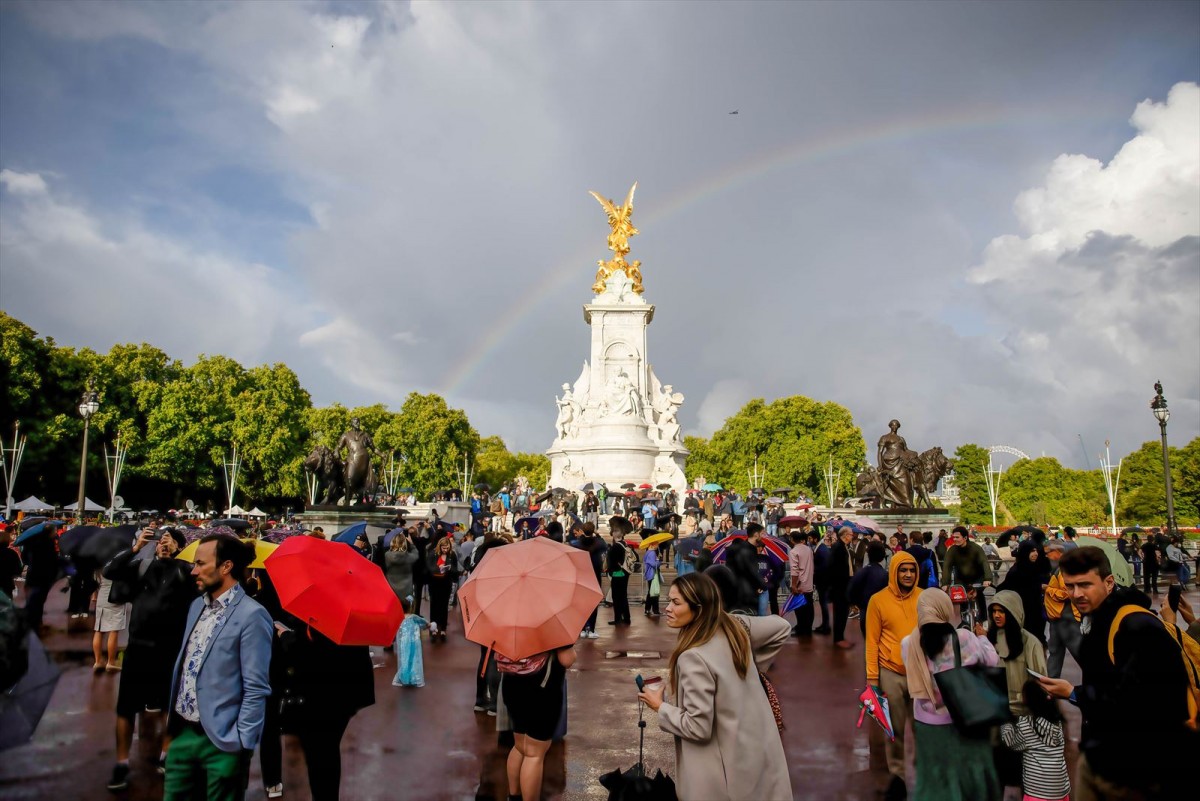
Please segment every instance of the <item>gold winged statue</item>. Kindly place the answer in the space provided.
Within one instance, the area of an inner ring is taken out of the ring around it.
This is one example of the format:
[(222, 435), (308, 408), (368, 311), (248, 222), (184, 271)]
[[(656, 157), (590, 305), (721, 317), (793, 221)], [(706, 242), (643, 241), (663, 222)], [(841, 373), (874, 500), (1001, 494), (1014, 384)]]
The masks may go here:
[(607, 261), (603, 260), (598, 261), (599, 267), (592, 290), (597, 294), (602, 294), (605, 290), (607, 280), (615, 270), (622, 269), (633, 284), (632, 291), (640, 295), (643, 291), (642, 276), (640, 270), (640, 261), (626, 263), (625, 256), (630, 252), (629, 238), (640, 233), (632, 223), (633, 199), (637, 186), (636, 181), (631, 188), (623, 205), (618, 208), (612, 200), (606, 199), (594, 191), (589, 192), (605, 209), (611, 230), (607, 240), (608, 248), (615, 253), (615, 258)]

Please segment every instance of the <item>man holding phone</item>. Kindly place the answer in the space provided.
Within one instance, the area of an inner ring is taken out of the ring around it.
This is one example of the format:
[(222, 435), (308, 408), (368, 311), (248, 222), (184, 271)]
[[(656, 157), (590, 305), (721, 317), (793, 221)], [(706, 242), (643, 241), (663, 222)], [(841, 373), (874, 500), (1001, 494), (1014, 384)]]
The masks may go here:
[[(1084, 681), (1078, 687), (1063, 679), (1041, 678), (1037, 681), (1049, 695), (1068, 700), (1081, 708), (1083, 722), (1075, 799), (1081, 801), (1115, 798), (1185, 798), (1194, 793), (1193, 777), (1185, 767), (1200, 749), (1200, 737), (1187, 727), (1189, 683), (1177, 644), (1150, 609), (1148, 596), (1132, 588), (1117, 588), (1105, 551), (1091, 546), (1077, 548), (1062, 556), (1059, 565), (1072, 604), (1084, 615), (1079, 659)], [(1145, 764), (1128, 758), (1131, 732), (1154, 732), (1157, 769), (1148, 769)]]

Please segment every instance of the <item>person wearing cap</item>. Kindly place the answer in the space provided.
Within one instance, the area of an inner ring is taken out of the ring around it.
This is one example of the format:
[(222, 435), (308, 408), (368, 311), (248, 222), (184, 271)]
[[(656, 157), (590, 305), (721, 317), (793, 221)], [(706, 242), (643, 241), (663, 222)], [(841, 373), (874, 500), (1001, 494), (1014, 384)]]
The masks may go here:
[[(187, 544), (183, 534), (174, 528), (142, 529), (132, 548), (119, 553), (101, 571), (105, 579), (122, 586), (125, 596), (131, 600), (127, 644), (116, 706), (116, 763), (107, 789), (119, 792), (128, 786), (129, 760), (136, 715), (143, 713), (145, 729), (161, 730), (162, 711), (167, 709), (173, 665), (182, 643), (189, 607), (198, 594), (187, 563), (173, 558)], [(161, 773), (171, 738), (162, 731), (163, 741), (157, 767)], [(134, 558), (146, 547), (154, 548), (154, 559)]]

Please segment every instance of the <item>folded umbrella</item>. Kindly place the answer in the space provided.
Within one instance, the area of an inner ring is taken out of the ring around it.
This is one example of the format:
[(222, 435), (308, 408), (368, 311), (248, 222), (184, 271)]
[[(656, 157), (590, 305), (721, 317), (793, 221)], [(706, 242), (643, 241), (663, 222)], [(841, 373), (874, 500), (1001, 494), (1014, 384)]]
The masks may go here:
[(876, 694), (874, 688), (868, 685), (859, 696), (859, 714), (857, 727), (861, 728), (864, 718), (868, 715), (882, 727), (889, 741), (895, 741), (895, 734), (891, 720), (889, 703), (886, 695), (881, 696)]
[(265, 559), (265, 567), (278, 595), (282, 608), (320, 632), (339, 645), (387, 645), (392, 643), (404, 615), (400, 603), (380, 568), (354, 551), (337, 543), (312, 537), (291, 537)]
[(458, 597), (467, 639), (493, 649), (507, 658), (517, 660), (572, 644), (576, 641), (584, 624), (603, 597), (587, 552), (540, 536), (493, 550), (460, 588)]
[(31, 739), (50, 701), (61, 672), (51, 659), (36, 635), (30, 631), (27, 635), (28, 667), (25, 673), (12, 687), (0, 694), (0, 751), (26, 743)]
[(806, 596), (802, 593), (791, 593), (787, 599), (780, 613), (781, 616), (797, 610), (807, 605), (808, 601)]

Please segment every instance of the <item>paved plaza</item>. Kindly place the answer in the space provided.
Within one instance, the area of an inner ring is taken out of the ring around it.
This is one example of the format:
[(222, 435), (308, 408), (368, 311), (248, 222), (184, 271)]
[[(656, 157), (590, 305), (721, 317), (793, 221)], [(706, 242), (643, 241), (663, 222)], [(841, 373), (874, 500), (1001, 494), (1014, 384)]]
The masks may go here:
[[(461, 637), (461, 621), (452, 614), (451, 637), (445, 645), (424, 643), (427, 686), (415, 690), (391, 687), (395, 656), (376, 647), (376, 704), (354, 717), (343, 743), (342, 797), (351, 801), (375, 799), (504, 799), (504, 748), (498, 747), (494, 719), (472, 711), (478, 648)], [(47, 617), (57, 628), (46, 641), (64, 668), (52, 704), (32, 743), (5, 753), (0, 763), (0, 795), (8, 801), (24, 799), (159, 799), (163, 789), (146, 750), (135, 740), (130, 790), (112, 795), (103, 788), (113, 764), (113, 725), (118, 676), (90, 672), (90, 630), (63, 631), (66, 594), (53, 593)], [(847, 635), (856, 647), (846, 652), (833, 647), (829, 637), (790, 640), (770, 672), (780, 697), (787, 728), (783, 735), (796, 800), (847, 801), (878, 798), (888, 779), (881, 760), (872, 760), (867, 728), (856, 730), (856, 698), (863, 685), (863, 650), (857, 620), (851, 620)], [(662, 675), (676, 636), (663, 619), (647, 618), (636, 605), (631, 628), (605, 626), (607, 609), (601, 609), (599, 639), (578, 642), (579, 661), (569, 675), (569, 736), (550, 750), (545, 785), (545, 799), (605, 799), (596, 777), (618, 766), (627, 768), (637, 760), (638, 735), (634, 675)], [(300, 748), (285, 736), (284, 768), (285, 800), (308, 801), (309, 796)], [(673, 772), (672, 740), (658, 729), (654, 713), (647, 711), (646, 765)], [(253, 763), (248, 800), (264, 799), (257, 757)], [(1071, 709), (1069, 757), (1073, 765), (1079, 718)], [(1078, 681), (1078, 669), (1069, 657), (1064, 677)], [(1190, 592), (1192, 604), (1200, 603), (1200, 593)]]

